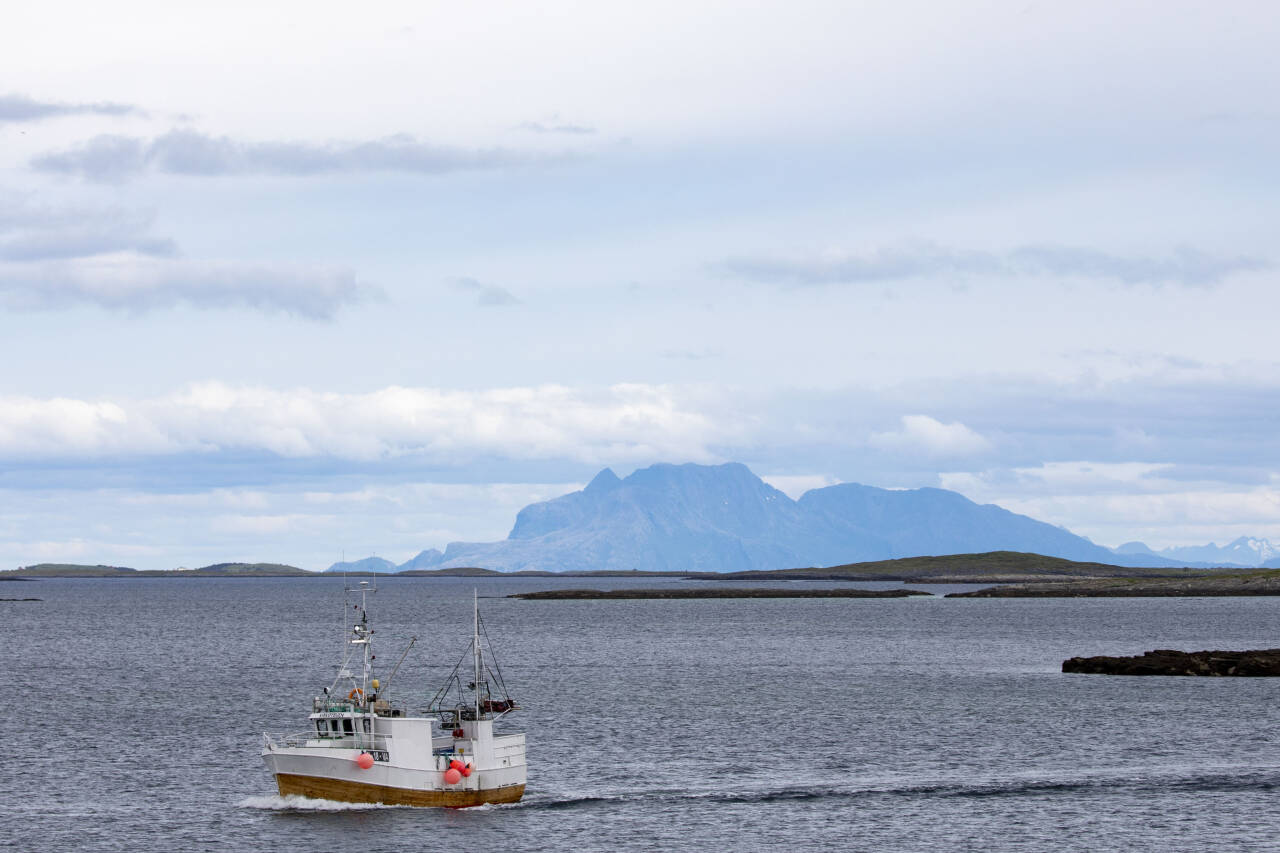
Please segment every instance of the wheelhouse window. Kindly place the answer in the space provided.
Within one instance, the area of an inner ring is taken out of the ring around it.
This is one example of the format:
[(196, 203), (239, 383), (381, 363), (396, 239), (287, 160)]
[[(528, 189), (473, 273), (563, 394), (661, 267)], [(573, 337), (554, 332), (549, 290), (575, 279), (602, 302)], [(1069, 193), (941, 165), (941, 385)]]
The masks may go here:
[(371, 732), (371, 722), (369, 718), (363, 718), (363, 731), (367, 734)]
[(348, 735), (353, 734), (353, 727), (351, 718), (343, 718), (343, 727), (344, 733)]
[(322, 737), (326, 735), (328, 730), (326, 721), (317, 718), (315, 725), (318, 735)]

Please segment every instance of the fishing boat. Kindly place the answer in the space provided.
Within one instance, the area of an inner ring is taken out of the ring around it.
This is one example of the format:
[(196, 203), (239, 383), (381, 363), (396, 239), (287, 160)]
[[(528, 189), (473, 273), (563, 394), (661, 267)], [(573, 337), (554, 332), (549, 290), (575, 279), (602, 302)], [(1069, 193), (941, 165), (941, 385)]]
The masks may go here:
[[(416, 716), (391, 694), (393, 680), (417, 639), (412, 640), (384, 681), (375, 675), (374, 634), (367, 607), (368, 596), (376, 591), (364, 580), (356, 590), (347, 589), (343, 594), (358, 593), (359, 603), (344, 600), (344, 656), (336, 677), (313, 701), (307, 731), (295, 735), (264, 735), (263, 759), (275, 779), (280, 794), (357, 803), (462, 808), (491, 803), (512, 803), (521, 800), (526, 786), (526, 746), (524, 733), (495, 734), (494, 724), (519, 708), (505, 687), (488, 645), (477, 598), (473, 598), (473, 630), (470, 644), (443, 687)], [(462, 682), (466, 669), (471, 681)]]

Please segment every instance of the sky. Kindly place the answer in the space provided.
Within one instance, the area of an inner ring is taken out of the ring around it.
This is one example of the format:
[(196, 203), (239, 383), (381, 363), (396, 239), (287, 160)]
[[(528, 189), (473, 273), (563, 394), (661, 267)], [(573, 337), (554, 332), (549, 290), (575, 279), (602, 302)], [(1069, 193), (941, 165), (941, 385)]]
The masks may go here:
[(621, 475), (654, 462), (742, 462), (789, 494), (844, 481), (896, 488), (939, 486), (1071, 529), (1107, 546), (1138, 539), (1156, 548), (1280, 534), (1280, 304), (1279, 11), (1272, 2), (686, 2), (262, 3), (50, 2), (7, 11), (0, 53), (0, 566), (55, 561), (165, 568), (257, 559), (315, 568), (371, 553), (399, 562), (426, 548), (505, 537), (520, 506), (579, 488), (606, 465)]

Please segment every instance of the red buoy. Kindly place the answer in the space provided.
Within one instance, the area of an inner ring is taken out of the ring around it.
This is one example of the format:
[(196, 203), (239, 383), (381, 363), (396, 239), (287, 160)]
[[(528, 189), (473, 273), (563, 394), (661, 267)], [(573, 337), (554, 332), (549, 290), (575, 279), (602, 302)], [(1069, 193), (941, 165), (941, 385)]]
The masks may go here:
[(368, 752), (362, 752), (355, 760), (358, 766), (363, 769), (370, 769), (374, 764), (374, 759)]
[(469, 777), (472, 772), (472, 767), (470, 763), (464, 765), (460, 772), (463, 777)]
[(452, 767), (444, 773), (444, 781), (449, 785), (457, 784), (461, 780), (462, 775), (458, 769)]
[(449, 768), (461, 772), (464, 768), (464, 764), (457, 759), (450, 760)]

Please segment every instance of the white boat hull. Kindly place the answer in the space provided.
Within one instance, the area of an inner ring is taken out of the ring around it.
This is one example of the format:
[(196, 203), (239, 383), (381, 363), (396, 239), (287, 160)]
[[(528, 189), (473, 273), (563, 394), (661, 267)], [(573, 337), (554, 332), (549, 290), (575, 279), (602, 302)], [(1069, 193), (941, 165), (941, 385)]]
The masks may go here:
[[(523, 795), (527, 773), (522, 735), (485, 739), (480, 756), (471, 751), (431, 756), (435, 767), (405, 766), (395, 763), (396, 749), (392, 747), (388, 760), (378, 761), (366, 770), (356, 762), (363, 750), (356, 748), (269, 745), (262, 752), (263, 760), (275, 778), (281, 795), (291, 794), (349, 802), (458, 807), (518, 801)], [(450, 785), (444, 777), (452, 758), (468, 759), (473, 772)], [(491, 724), (486, 721), (482, 726), (487, 730)], [(379, 757), (387, 757), (389, 753), (379, 752)]]
[(367, 769), (362, 768), (355, 762), (361, 750), (344, 749), (276, 748), (264, 750), (262, 756), (276, 780), (281, 796), (296, 795), (347, 802), (421, 806), (466, 807), (490, 803), (510, 803), (520, 801), (525, 788), (526, 766), (522, 765), (474, 771), (454, 785), (446, 784), (442, 770), (424, 770), (379, 763)]

